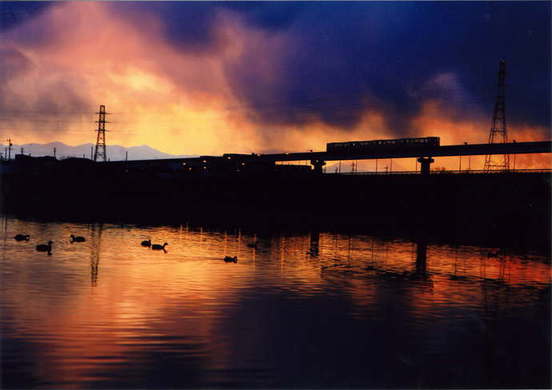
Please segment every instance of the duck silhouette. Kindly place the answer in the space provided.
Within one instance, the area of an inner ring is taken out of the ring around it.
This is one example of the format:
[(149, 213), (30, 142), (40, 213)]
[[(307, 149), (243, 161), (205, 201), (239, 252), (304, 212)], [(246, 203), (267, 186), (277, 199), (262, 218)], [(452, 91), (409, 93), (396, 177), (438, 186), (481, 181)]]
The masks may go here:
[(225, 256), (224, 259), (225, 262), (230, 262), (237, 263), (238, 261), (238, 257), (236, 256), (232, 257), (228, 256)]
[(165, 250), (165, 246), (166, 246), (169, 244), (165, 242), (163, 245), (157, 244), (152, 244), (151, 247), (152, 250)]
[(17, 241), (29, 241), (30, 237), (30, 235), (18, 234), (13, 238)]
[(147, 247), (151, 247), (151, 240), (147, 239), (149, 240), (145, 240), (141, 242), (141, 246)]
[(84, 242), (87, 240), (84, 237), (80, 236), (74, 236), (72, 233), (70, 237), (71, 239), (71, 243), (76, 242)]
[(48, 252), (48, 255), (51, 255), (52, 243), (54, 242), (49, 240), (47, 244), (40, 244), (36, 246), (36, 251), (43, 252)]

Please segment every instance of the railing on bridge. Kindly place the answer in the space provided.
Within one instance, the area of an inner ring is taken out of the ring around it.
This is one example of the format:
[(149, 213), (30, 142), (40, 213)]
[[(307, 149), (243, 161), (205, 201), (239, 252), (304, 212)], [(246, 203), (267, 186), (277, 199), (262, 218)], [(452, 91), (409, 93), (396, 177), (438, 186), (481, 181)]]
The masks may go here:
[[(505, 174), (528, 173), (548, 173), (552, 174), (552, 169), (512, 169), (508, 170), (494, 170), (490, 171), (480, 170), (431, 170), (431, 175), (454, 174)], [(420, 171), (377, 171), (379, 172), (371, 171), (359, 171), (355, 172), (325, 172), (326, 175), (421, 175)]]

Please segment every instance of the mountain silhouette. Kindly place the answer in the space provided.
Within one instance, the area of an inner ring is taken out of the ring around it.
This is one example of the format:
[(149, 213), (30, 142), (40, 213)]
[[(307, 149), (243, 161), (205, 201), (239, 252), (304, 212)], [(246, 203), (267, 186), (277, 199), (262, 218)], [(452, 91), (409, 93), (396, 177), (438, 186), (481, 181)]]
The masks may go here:
[[(61, 159), (71, 157), (81, 157), (90, 158), (93, 151), (94, 144), (89, 143), (73, 146), (58, 142), (53, 142), (46, 144), (34, 144), (36, 143), (17, 145), (13, 145), (11, 154), (12, 158), (16, 154), (20, 154), (22, 147), (24, 155), (29, 155), (37, 157), (42, 156), (54, 156), (54, 147), (56, 150), (56, 158)], [(146, 145), (127, 147), (116, 145), (106, 145), (107, 158), (111, 161), (125, 160), (127, 151), (129, 160), (161, 159), (168, 158), (172, 158), (193, 157), (190, 155), (175, 155), (161, 152)], [(4, 153), (5, 145), (0, 152)]]

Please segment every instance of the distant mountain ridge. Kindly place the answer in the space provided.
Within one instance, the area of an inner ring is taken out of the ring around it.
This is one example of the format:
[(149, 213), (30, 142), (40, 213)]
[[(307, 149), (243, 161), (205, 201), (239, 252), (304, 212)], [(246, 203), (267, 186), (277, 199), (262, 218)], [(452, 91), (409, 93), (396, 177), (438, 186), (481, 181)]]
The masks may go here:
[[(89, 143), (73, 146), (58, 142), (53, 142), (46, 144), (34, 144), (36, 143), (17, 145), (13, 145), (11, 154), (12, 158), (16, 154), (20, 154), (23, 147), (23, 154), (39, 157), (40, 156), (54, 156), (54, 147), (56, 150), (56, 157), (59, 159), (71, 157), (81, 157), (90, 158), (93, 151), (94, 144)], [(174, 158), (195, 157), (191, 155), (175, 155), (161, 152), (146, 145), (127, 147), (116, 145), (106, 145), (107, 158), (111, 161), (125, 160), (128, 151), (128, 160), (140, 160), (153, 159)]]

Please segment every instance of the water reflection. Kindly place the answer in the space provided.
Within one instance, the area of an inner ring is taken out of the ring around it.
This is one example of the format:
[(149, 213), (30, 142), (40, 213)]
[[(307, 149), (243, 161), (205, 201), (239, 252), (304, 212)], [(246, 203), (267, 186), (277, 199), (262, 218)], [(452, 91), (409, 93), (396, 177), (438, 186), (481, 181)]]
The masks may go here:
[(101, 242), (102, 224), (93, 224), (90, 230), (91, 251), (90, 262), (90, 268), (91, 286), (94, 287), (97, 285), (98, 274), (100, 258)]
[(312, 231), (310, 234), (310, 247), (308, 253), (309, 255), (313, 257), (317, 257), (319, 254), (319, 247), (320, 233), (317, 231)]
[(428, 278), (427, 267), (427, 243), (423, 240), (418, 240), (416, 243), (416, 270), (415, 274), (421, 278)]
[[(495, 387), (506, 386), (539, 387), (549, 384), (550, 344), (550, 295), (551, 271), (549, 259), (534, 254), (487, 256), (494, 248), (431, 245), (421, 238), (414, 242), (379, 239), (371, 236), (318, 232), (296, 235), (245, 234), (239, 231), (212, 231), (189, 226), (133, 226), (92, 224), (46, 223), (6, 218), (2, 219), (1, 270), (4, 289), (0, 303), (2, 314), (2, 378), (4, 387), (124, 387), (128, 388), (201, 387), (409, 387), (452, 386)], [(35, 243), (50, 239), (56, 243), (50, 258), (33, 251)], [(140, 246), (144, 239), (169, 243), (167, 254)], [(11, 238), (20, 231), (31, 235), (30, 242), (17, 242)], [(86, 236), (87, 242), (70, 245), (69, 234)], [(224, 256), (239, 256), (239, 263), (224, 263)]]

